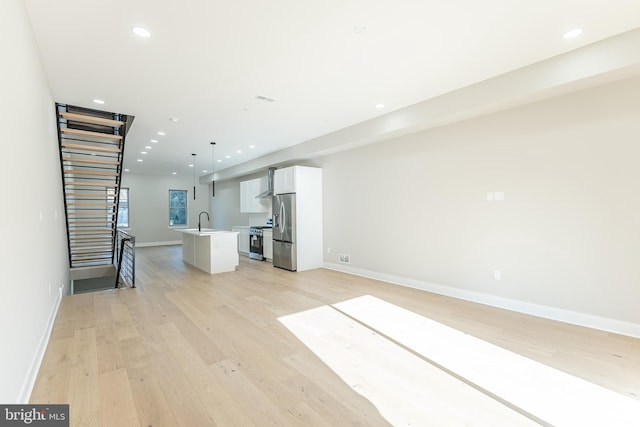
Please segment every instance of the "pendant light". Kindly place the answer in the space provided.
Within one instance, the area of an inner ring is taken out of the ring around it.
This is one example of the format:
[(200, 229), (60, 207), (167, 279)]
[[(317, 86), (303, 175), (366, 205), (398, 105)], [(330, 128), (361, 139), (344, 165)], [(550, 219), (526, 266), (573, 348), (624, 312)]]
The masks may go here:
[(215, 166), (214, 151), (214, 147), (216, 144), (216, 142), (210, 142), (211, 146), (212, 158), (212, 169), (211, 167), (212, 174), (211, 172), (212, 178), (212, 197), (215, 197), (215, 189), (214, 172)]
[(196, 168), (195, 159), (197, 154), (193, 153), (192, 152), (193, 159), (192, 163), (193, 169), (193, 199), (196, 200)]

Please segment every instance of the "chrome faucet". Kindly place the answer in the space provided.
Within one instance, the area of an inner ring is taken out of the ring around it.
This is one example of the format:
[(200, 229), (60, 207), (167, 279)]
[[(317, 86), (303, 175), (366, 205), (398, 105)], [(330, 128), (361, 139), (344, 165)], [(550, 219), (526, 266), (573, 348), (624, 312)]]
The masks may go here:
[(199, 217), (198, 228), (199, 232), (201, 232), (201, 216), (203, 213), (207, 215), (208, 221), (210, 221), (210, 218), (208, 212), (204, 211), (203, 211), (199, 213)]

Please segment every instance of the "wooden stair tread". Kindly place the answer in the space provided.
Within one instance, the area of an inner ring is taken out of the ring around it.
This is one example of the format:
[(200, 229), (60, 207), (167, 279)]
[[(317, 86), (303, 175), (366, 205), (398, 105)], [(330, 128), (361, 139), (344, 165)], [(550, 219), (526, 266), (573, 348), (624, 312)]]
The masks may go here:
[(110, 253), (111, 252), (111, 248), (104, 248), (102, 249), (87, 247), (83, 248), (71, 248), (71, 253), (74, 255), (79, 255), (100, 254), (104, 254), (108, 252)]
[(91, 235), (100, 234), (104, 234), (102, 235), (110, 234), (112, 233), (112, 229), (101, 229), (79, 228), (75, 228), (73, 229), (69, 229), (69, 234), (76, 233), (72, 236), (69, 238), (81, 236), (85, 236), (88, 234), (93, 234)]
[(119, 186), (116, 184), (107, 183), (103, 183), (83, 182), (73, 181), (71, 182), (65, 182), (65, 186), (69, 185), (70, 186), (90, 186), (109, 187), (116, 188)]
[(116, 222), (114, 221), (83, 221), (78, 219), (68, 220), (69, 225), (79, 224), (84, 225), (109, 224), (113, 224)]
[(94, 164), (115, 165), (120, 165), (120, 161), (109, 161), (105, 160), (91, 159), (87, 158), (87, 159), (75, 157), (63, 157), (63, 161), (65, 161), (75, 163), (90, 163)]
[(90, 131), (83, 130), (70, 128), (60, 128), (61, 133), (69, 134), (99, 138), (109, 139), (122, 140), (122, 135), (116, 135)]
[[(91, 198), (99, 198), (104, 199), (109, 198), (113, 198), (113, 196), (109, 196), (104, 193), (105, 192), (87, 193), (66, 192), (67, 199), (76, 198), (82, 199), (90, 197)], [(84, 191), (91, 191), (88, 189)]]
[(111, 176), (115, 177), (119, 175), (117, 172), (105, 172), (101, 171), (85, 170), (71, 169), (67, 169), (63, 172), (68, 175), (90, 175), (107, 176)]
[(71, 203), (67, 202), (67, 206), (92, 206), (105, 207), (114, 206), (117, 204), (113, 203)]
[(98, 261), (111, 261), (112, 257), (111, 254), (102, 254), (100, 255), (76, 255), (72, 260), (74, 263), (79, 262), (89, 262), (93, 260)]
[(89, 219), (104, 218), (105, 220), (108, 215), (110, 216), (114, 214), (110, 212), (104, 213), (106, 212), (101, 212), (91, 211), (89, 212), (69, 212), (69, 215), (74, 217), (72, 218), (75, 219), (80, 219), (83, 217)]
[(87, 123), (94, 124), (117, 127), (123, 126), (125, 122), (112, 119), (108, 119), (100, 117), (76, 113), (68, 112), (60, 112), (60, 116), (68, 120), (70, 120)]
[(64, 142), (61, 144), (63, 148), (75, 149), (91, 151), (107, 152), (114, 153), (120, 153), (122, 149), (118, 148), (103, 147), (87, 145)]

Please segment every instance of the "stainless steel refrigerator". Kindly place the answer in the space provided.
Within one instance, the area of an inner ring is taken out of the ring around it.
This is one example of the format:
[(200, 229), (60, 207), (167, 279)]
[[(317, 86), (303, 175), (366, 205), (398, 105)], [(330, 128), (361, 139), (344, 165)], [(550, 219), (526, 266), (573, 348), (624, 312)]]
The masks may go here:
[(296, 194), (283, 194), (274, 196), (272, 205), (273, 213), (273, 266), (292, 271), (297, 271), (296, 232)]

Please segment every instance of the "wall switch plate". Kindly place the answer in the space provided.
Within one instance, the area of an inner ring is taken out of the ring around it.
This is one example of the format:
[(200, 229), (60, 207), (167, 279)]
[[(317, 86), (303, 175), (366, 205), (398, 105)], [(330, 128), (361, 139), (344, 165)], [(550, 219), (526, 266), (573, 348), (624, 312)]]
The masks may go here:
[(494, 193), (492, 192), (487, 192), (487, 196), (486, 194), (487, 201), (493, 201), (494, 199)]
[(499, 270), (494, 270), (494, 280), (501, 280), (501, 271)]

